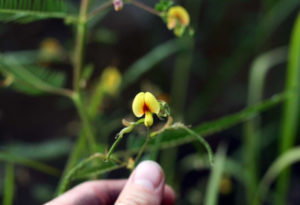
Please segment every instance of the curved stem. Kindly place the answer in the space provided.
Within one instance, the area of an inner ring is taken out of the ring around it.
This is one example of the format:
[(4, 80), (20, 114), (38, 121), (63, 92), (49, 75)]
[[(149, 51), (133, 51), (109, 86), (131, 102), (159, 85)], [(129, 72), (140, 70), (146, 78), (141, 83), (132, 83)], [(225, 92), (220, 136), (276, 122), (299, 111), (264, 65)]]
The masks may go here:
[(144, 123), (144, 118), (141, 119), (137, 121), (132, 123), (126, 127), (124, 128), (118, 133), (116, 141), (115, 141), (109, 150), (107, 154), (105, 159), (106, 161), (110, 159), (112, 153), (120, 142), (124, 135), (125, 134), (129, 133), (138, 125)]
[(88, 20), (92, 18), (105, 9), (109, 8), (112, 4), (113, 4), (111, 0), (110, 0), (106, 2), (94, 10), (90, 13), (89, 12), (87, 19), (88, 17)]
[(129, 0), (129, 2), (137, 7), (138, 7), (152, 14), (159, 16), (161, 16), (161, 13), (150, 7), (136, 0)]

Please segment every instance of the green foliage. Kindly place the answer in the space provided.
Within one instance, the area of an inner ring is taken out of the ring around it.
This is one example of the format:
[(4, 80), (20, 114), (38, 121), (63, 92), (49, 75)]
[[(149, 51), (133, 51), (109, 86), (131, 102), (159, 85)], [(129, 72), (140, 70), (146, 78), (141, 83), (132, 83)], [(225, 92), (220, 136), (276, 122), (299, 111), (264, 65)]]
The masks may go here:
[(171, 0), (160, 0), (157, 4), (156, 2), (155, 9), (160, 12), (164, 12), (168, 11), (168, 9), (175, 3)]
[[(296, 91), (289, 95), (284, 104), (283, 111), (280, 136), (280, 146), (279, 144), (280, 153), (284, 153), (289, 149), (295, 144), (296, 137), (300, 119), (299, 117), (300, 89), (300, 12), (299, 12), (293, 29), (290, 43), (288, 63), (286, 80), (286, 84), (285, 91)], [(287, 187), (289, 183), (289, 170), (282, 174), (282, 176), (279, 180), (276, 197), (277, 197), (276, 204), (280, 205), (284, 204), (285, 199), (285, 195), (287, 191)]]
[(29, 94), (34, 94), (32, 95), (41, 94), (47, 92), (59, 94), (63, 94), (63, 95), (67, 94), (66, 90), (62, 89), (64, 85), (66, 77), (64, 73), (50, 70), (41, 66), (29, 65), (25, 64), (21, 64), (16, 56), (7, 54), (2, 54), (0, 57), (0, 72), (4, 73), (5, 75), (9, 75), (13, 76), (14, 81), (13, 88), (19, 91)]
[[(263, 97), (264, 86), (267, 74), (270, 73), (271, 69), (276, 67), (276, 65), (283, 63), (287, 58), (287, 52), (286, 47), (281, 47), (265, 53), (256, 58), (253, 63), (251, 67), (248, 84), (248, 106), (251, 106), (262, 101)], [(246, 122), (244, 126), (244, 152), (245, 166), (247, 167), (249, 176), (247, 181), (248, 185), (247, 187), (248, 201), (252, 201), (254, 193), (257, 187), (258, 180), (259, 166), (258, 168), (260, 151), (261, 147), (256, 146), (263, 143), (260, 140), (263, 135), (260, 132), (260, 115)]]
[[(73, 23), (76, 38), (72, 56), (65, 52), (61, 60), (66, 64), (72, 63), (73, 85), (71, 89), (65, 89), (66, 74), (44, 66), (37, 51), (0, 53), (0, 73), (4, 80), (0, 84), (30, 95), (50, 94), (58, 94), (72, 99), (82, 124), (82, 128), (78, 134), (74, 147), (70, 154), (62, 175), (58, 169), (36, 160), (47, 160), (56, 159), (65, 155), (69, 152), (72, 144), (70, 140), (50, 140), (38, 144), (18, 143), (1, 146), (0, 160), (6, 164), (4, 197), (3, 201), (5, 205), (12, 204), (14, 185), (14, 167), (22, 165), (53, 176), (61, 176), (57, 193), (61, 194), (74, 184), (84, 180), (96, 179), (113, 170), (123, 168), (133, 169), (140, 160), (145, 158), (160, 161), (166, 172), (167, 180), (177, 175), (177, 147), (192, 142), (199, 153), (183, 157), (180, 169), (184, 174), (197, 169), (212, 169), (205, 193), (204, 204), (209, 205), (217, 204), (219, 184), (223, 174), (228, 174), (237, 180), (247, 193), (237, 195), (249, 194), (252, 198), (259, 177), (254, 172), (261, 172), (256, 166), (256, 159), (260, 152), (276, 139), (274, 135), (261, 140), (257, 139), (259, 135), (264, 136), (269, 130), (269, 125), (273, 130), (277, 122), (268, 123), (261, 129), (258, 116), (263, 112), (269, 110), (285, 101), (281, 137), (282, 135), (281, 152), (285, 151), (271, 166), (262, 181), (257, 198), (268, 197), (267, 192), (274, 179), (286, 168), (300, 159), (299, 148), (288, 150), (294, 144), (299, 115), (299, 72), (300, 46), (299, 16), (295, 27), (290, 47), (287, 83), (285, 91), (262, 102), (265, 78), (271, 67), (286, 60), (285, 49), (276, 50), (259, 57), (255, 60), (249, 81), (249, 95), (247, 107), (239, 112), (222, 117), (213, 121), (205, 122), (191, 128), (182, 123), (168, 121), (163, 125), (147, 129), (147, 137), (143, 136), (146, 129), (137, 127), (144, 119), (134, 122), (122, 121), (125, 127), (117, 134), (117, 138), (109, 150), (107, 135), (114, 137), (115, 131), (120, 125), (120, 119), (125, 115), (118, 109), (108, 117), (104, 112), (99, 115), (98, 109), (106, 102), (101, 80), (97, 80), (96, 90), (90, 92), (88, 83), (98, 71), (94, 70), (98, 64), (85, 64), (85, 53), (86, 43), (116, 44), (121, 36), (110, 30), (100, 27), (93, 30), (108, 12), (108, 7), (112, 7), (112, 1), (80, 0), (80, 11), (74, 11), (71, 0), (0, 0), (0, 21), (5, 22), (27, 23), (50, 18), (54, 18)], [(202, 27), (196, 30), (198, 39), (184, 38), (177, 40), (168, 41), (159, 45), (133, 63), (124, 73), (121, 88), (123, 92), (155, 68), (158, 63), (176, 54), (178, 55), (174, 68), (173, 84), (168, 87), (161, 88), (151, 87), (154, 94), (172, 90), (170, 98), (172, 111), (167, 104), (160, 102), (161, 110), (158, 116), (161, 121), (175, 112), (175, 121), (185, 119), (187, 110), (189, 116), (188, 123), (200, 121), (202, 111), (206, 111), (218, 94), (221, 98), (220, 90), (235, 74), (241, 68), (263, 47), (267, 40), (278, 27), (300, 4), (298, 0), (269, 0), (267, 13), (262, 12), (262, 18), (251, 18), (240, 31), (250, 33), (239, 40), (234, 32), (230, 33), (229, 43), (222, 46), (233, 46), (232, 56), (224, 57), (224, 62), (220, 61), (219, 50), (212, 52), (214, 62), (202, 63), (194, 62), (209, 57), (206, 51), (214, 48), (202, 43), (220, 28), (214, 28), (215, 20), (205, 22), (206, 15), (213, 15), (221, 26), (227, 10), (231, 12), (233, 0), (225, 3), (218, 1), (208, 3), (208, 10), (201, 17), (205, 20), (199, 23), (202, 1), (194, 0), (185, 2), (193, 23)], [(226, 157), (224, 147), (220, 148), (215, 159), (211, 147), (204, 137), (226, 130), (246, 121), (244, 146), (239, 147), (233, 155)], [(190, 86), (195, 86), (190, 77), (195, 71), (203, 78), (207, 77), (199, 67), (204, 65), (219, 67), (219, 71), (213, 73), (213, 79), (209, 81), (204, 94), (197, 94), (195, 103), (186, 110), (186, 104)], [(155, 6), (155, 10), (139, 1), (125, 1), (162, 18), (166, 22), (167, 12), (174, 3), (170, 0), (160, 0)], [(194, 35), (194, 30), (189, 27), (180, 27), (174, 30), (176, 35), (187, 34)], [(128, 139), (125, 150), (114, 152), (124, 136)], [(43, 198), (49, 197), (49, 187), (36, 194)], [(282, 191), (287, 184), (287, 178), (283, 178), (278, 186)], [(244, 166), (240, 157), (244, 151), (246, 156), (246, 163), (251, 162), (249, 166)], [(227, 36), (217, 33), (217, 45)], [(182, 174), (177, 180), (173, 180), (172, 184), (179, 185), (184, 178)], [(118, 99), (121, 104), (130, 104), (121, 99), (128, 94), (124, 92)], [(220, 9), (209, 9), (221, 3)], [(159, 153), (167, 148), (174, 148), (165, 151), (166, 155)], [(196, 49), (199, 44), (205, 46), (200, 50)], [(246, 26), (255, 24), (255, 28), (250, 29)], [(198, 183), (202, 188), (204, 180)], [(132, 134), (135, 127), (138, 132)], [(203, 154), (203, 146), (207, 152)]]
[(290, 149), (278, 157), (269, 167), (261, 181), (259, 188), (256, 193), (256, 196), (253, 204), (258, 204), (259, 200), (261, 202), (268, 197), (268, 192), (272, 183), (279, 175), (281, 173), (287, 169), (287, 168), (296, 163), (300, 161), (300, 147), (295, 147), (291, 149)]
[(5, 166), (5, 171), (4, 188), (3, 203), (1, 204), (6, 205), (11, 205), (13, 204), (14, 194), (14, 185), (15, 181), (14, 176), (15, 174), (14, 169), (14, 165), (10, 163), (7, 163)]
[[(203, 136), (207, 136), (212, 134), (217, 133), (253, 118), (262, 112), (270, 109), (282, 102), (286, 98), (289, 93), (285, 93), (276, 95), (269, 99), (250, 107), (248, 107), (241, 111), (221, 118), (210, 122), (207, 122), (193, 128), (193, 131)], [(185, 130), (174, 127), (169, 127), (168, 129), (164, 129), (164, 131), (155, 136), (149, 143), (146, 150), (153, 150), (157, 146), (161, 149), (165, 149), (193, 142), (198, 140), (196, 136), (189, 133), (188, 134)], [(127, 151), (132, 154), (138, 152), (138, 149), (133, 149)], [(124, 151), (116, 152), (115, 156), (123, 156)], [(161, 137), (160, 144), (156, 145), (156, 137)], [(145, 139), (142, 140), (145, 141)]]
[(9, 22), (28, 23), (34, 21), (50, 18), (56, 18), (65, 19), (67, 22), (76, 20), (76, 17), (72, 15), (73, 11), (66, 0), (0, 0), (0, 21)]
[(0, 152), (0, 161), (7, 162), (11, 163), (18, 164), (37, 170), (50, 175), (57, 176), (60, 174), (60, 171), (55, 168), (52, 167), (43, 163), (29, 159), (23, 157), (17, 156), (7, 152)]
[(204, 202), (204, 205), (217, 205), (218, 203), (218, 195), (220, 184), (226, 160), (226, 156), (225, 149), (224, 147), (220, 147), (216, 155), (216, 161), (215, 165), (212, 169), (212, 171), (210, 175), (208, 183), (208, 187), (206, 191)]
[(29, 159), (36, 160), (43, 160), (56, 159), (59, 157), (66, 155), (70, 150), (72, 144), (70, 140), (65, 138), (62, 138), (58, 139), (53, 139), (39, 143), (16, 143), (8, 145), (4, 145), (3, 148), (4, 149), (10, 153), (15, 155), (16, 156), (22, 156)]
[(59, 195), (63, 193), (68, 187), (71, 181), (75, 179), (76, 178), (85, 178), (89, 176), (97, 176), (106, 172), (108, 172), (118, 168), (125, 167), (123, 166), (127, 164), (119, 164), (113, 161), (114, 160), (110, 161), (109, 162), (105, 161), (105, 155), (96, 153), (88, 158), (85, 159), (80, 162), (67, 173), (60, 184), (57, 194)]

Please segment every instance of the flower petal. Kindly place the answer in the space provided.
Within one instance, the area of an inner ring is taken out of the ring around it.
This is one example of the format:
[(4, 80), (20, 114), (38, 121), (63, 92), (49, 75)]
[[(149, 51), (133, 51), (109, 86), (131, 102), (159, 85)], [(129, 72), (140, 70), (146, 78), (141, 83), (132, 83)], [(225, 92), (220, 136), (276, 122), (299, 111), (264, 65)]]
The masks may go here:
[(136, 117), (140, 117), (143, 116), (144, 112), (144, 111), (143, 107), (144, 109), (145, 97), (145, 93), (143, 92), (141, 92), (137, 94), (134, 99), (132, 104), (132, 108), (133, 112)]
[(151, 112), (146, 112), (145, 117), (144, 123), (146, 127), (148, 127), (152, 126), (153, 122), (153, 117)]
[(145, 95), (145, 102), (147, 106), (148, 107), (150, 112), (153, 113), (158, 114), (160, 110), (160, 106), (157, 100), (154, 96), (154, 95), (149, 92), (146, 92)]
[(181, 24), (185, 26), (189, 25), (190, 21), (190, 19), (189, 15), (187, 11), (184, 7), (180, 6), (173, 6), (175, 7), (171, 7), (168, 12), (168, 22), (172, 22), (172, 25), (168, 25), (168, 26), (172, 26), (174, 28), (172, 20), (174, 19), (178, 20)]

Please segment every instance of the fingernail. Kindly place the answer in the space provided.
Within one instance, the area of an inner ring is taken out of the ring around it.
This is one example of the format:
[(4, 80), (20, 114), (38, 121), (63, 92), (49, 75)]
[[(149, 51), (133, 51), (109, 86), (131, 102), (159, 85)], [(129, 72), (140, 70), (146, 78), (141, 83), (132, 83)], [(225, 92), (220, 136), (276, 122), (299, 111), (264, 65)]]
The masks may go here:
[(142, 186), (149, 189), (154, 190), (159, 187), (159, 186), (163, 181), (163, 174), (162, 170), (159, 165), (155, 162), (151, 161), (144, 161), (137, 166), (134, 178), (134, 183)]

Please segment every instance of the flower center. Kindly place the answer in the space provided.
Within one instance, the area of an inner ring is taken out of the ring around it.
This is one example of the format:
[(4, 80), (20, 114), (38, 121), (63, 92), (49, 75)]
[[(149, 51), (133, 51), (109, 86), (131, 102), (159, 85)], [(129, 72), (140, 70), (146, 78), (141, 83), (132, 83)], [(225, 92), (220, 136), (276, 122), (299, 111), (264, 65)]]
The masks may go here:
[(143, 111), (144, 113), (149, 112), (150, 112), (150, 110), (147, 104), (145, 102), (143, 106)]

